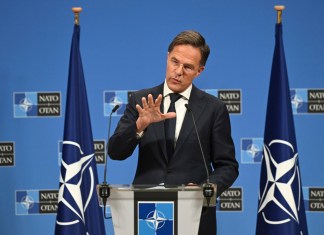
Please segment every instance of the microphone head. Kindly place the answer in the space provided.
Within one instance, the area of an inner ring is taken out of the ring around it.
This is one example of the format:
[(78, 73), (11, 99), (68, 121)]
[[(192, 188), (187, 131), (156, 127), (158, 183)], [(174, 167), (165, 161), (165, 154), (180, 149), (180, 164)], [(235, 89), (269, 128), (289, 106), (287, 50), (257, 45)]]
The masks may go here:
[(117, 112), (117, 109), (121, 106), (118, 104), (116, 104), (112, 110), (111, 112), (114, 113), (116, 110)]

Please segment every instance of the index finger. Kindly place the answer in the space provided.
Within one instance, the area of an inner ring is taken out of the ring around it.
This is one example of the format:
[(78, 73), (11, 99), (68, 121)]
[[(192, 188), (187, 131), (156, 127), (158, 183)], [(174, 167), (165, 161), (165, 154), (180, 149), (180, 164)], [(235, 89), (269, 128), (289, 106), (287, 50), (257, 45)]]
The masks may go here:
[(157, 98), (155, 100), (155, 104), (158, 106), (160, 106), (162, 101), (162, 96), (160, 93)]

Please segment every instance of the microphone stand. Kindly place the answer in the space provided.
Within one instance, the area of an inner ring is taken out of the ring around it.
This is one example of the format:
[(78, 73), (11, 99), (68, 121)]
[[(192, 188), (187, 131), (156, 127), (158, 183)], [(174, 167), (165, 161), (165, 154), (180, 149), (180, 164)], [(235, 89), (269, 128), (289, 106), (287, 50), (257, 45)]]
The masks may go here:
[(110, 196), (110, 188), (106, 181), (107, 167), (107, 163), (108, 157), (107, 159), (108, 154), (108, 150), (110, 134), (111, 121), (112, 115), (119, 107), (118, 103), (112, 110), (109, 117), (108, 134), (108, 136), (106, 148), (105, 162), (104, 175), (104, 179), (103, 183), (99, 185), (99, 195), (102, 199), (104, 208), (103, 207), (104, 213), (104, 217), (105, 219), (109, 219), (112, 217), (107, 217), (106, 214), (106, 207), (107, 201)]
[(204, 164), (206, 171), (207, 178), (206, 183), (203, 184), (203, 194), (206, 199), (207, 205), (207, 207), (209, 207), (211, 198), (214, 194), (214, 187), (212, 183), (210, 183), (210, 178), (208, 169), (205, 158), (199, 135), (198, 132), (194, 116), (192, 111), (189, 107), (188, 104), (184, 104), (187, 109), (191, 114), (194, 126), (198, 141), (202, 156)]

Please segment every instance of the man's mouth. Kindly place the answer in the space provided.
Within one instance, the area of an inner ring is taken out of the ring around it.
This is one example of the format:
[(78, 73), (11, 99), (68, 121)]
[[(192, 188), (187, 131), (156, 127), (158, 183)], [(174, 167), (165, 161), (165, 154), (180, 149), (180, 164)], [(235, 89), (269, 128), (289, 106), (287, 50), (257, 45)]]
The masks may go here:
[(175, 83), (181, 83), (181, 80), (177, 78), (172, 78), (172, 81)]

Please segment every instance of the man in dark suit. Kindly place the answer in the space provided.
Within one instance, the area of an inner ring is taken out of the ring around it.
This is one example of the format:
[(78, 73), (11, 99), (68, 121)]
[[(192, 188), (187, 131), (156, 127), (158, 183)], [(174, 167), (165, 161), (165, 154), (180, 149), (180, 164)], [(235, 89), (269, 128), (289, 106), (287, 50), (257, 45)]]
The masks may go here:
[[(109, 154), (112, 159), (123, 160), (132, 155), (137, 145), (139, 146), (138, 164), (133, 184), (144, 184), (155, 185), (162, 184), (169, 185), (194, 184), (199, 185), (206, 182), (206, 170), (204, 165), (191, 114), (185, 107), (186, 103), (194, 115), (210, 177), (210, 182), (217, 185), (217, 196), (230, 187), (238, 176), (238, 163), (235, 158), (235, 150), (231, 135), (231, 129), (229, 116), (226, 106), (219, 99), (200, 90), (191, 83), (204, 69), (210, 50), (204, 39), (197, 31), (184, 31), (175, 37), (169, 46), (168, 51), (166, 75), (165, 81), (160, 85), (149, 89), (141, 90), (132, 94), (124, 114), (120, 120), (116, 129), (109, 141)], [(216, 235), (216, 214), (215, 207), (203, 209), (199, 230), (199, 235)], [(164, 129), (172, 119), (177, 121), (173, 129), (172, 138), (168, 137), (169, 130)], [(175, 101), (171, 101), (175, 95), (171, 93), (181, 94)], [(176, 110), (167, 111), (173, 104)], [(170, 141), (173, 147), (167, 147)]]

